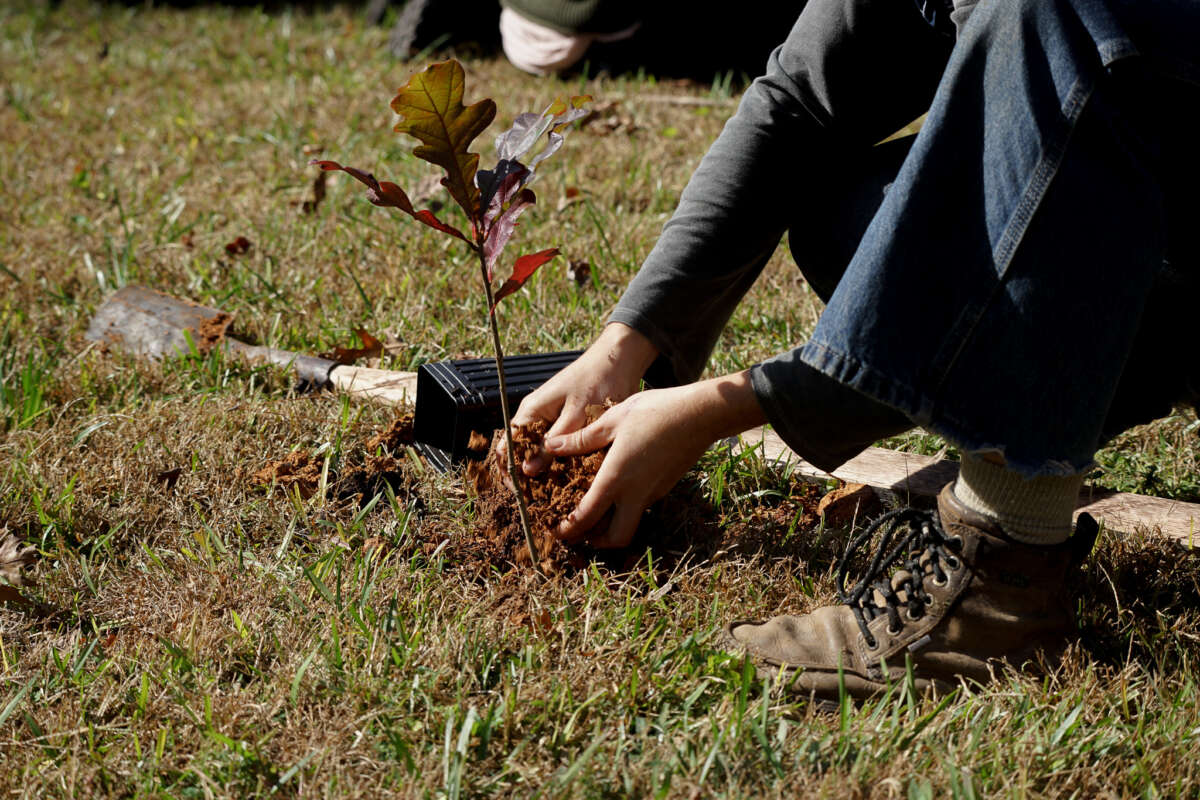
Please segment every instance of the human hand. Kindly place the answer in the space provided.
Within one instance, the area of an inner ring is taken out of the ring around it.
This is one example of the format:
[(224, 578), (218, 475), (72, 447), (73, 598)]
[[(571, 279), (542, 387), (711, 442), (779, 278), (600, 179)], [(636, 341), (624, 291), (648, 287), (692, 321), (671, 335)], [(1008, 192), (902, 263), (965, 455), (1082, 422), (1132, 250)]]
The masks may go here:
[[(645, 336), (622, 323), (613, 323), (608, 325), (594, 343), (577, 359), (525, 398), (511, 419), (514, 426), (544, 420), (551, 423), (545, 439), (581, 429), (587, 422), (587, 406), (603, 404), (606, 400), (621, 401), (636, 391), (643, 375), (659, 352)], [(534, 475), (545, 469), (552, 457), (544, 451), (525, 460), (521, 467), (526, 475)], [(501, 439), (496, 452), (502, 463), (507, 461), (506, 443)]]
[[(546, 437), (545, 450), (552, 456), (578, 455), (611, 446), (596, 476), (577, 508), (561, 523), (555, 535), (572, 542), (583, 540), (594, 547), (617, 548), (628, 544), (646, 507), (666, 494), (714, 441), (740, 432), (766, 420), (746, 372), (675, 388), (643, 391), (606, 410), (596, 421), (575, 431)], [(592, 532), (611, 508), (613, 517), (606, 529)]]

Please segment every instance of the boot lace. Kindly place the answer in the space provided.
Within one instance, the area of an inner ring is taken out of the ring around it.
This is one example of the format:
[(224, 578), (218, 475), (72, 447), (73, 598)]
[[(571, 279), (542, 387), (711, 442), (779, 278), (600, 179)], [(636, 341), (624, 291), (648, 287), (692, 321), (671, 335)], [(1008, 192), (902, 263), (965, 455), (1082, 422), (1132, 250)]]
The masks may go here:
[[(954, 570), (960, 565), (961, 537), (950, 537), (945, 533), (936, 512), (904, 508), (884, 514), (850, 542), (838, 564), (837, 581), (839, 602), (849, 605), (870, 650), (879, 644), (868, 628), (868, 622), (886, 613), (888, 620), (888, 633), (895, 635), (903, 629), (902, 610), (911, 621), (922, 618), (932, 598), (926, 590), (926, 578), (940, 586), (948, 580), (947, 569)], [(853, 556), (867, 544), (878, 531), (882, 531), (875, 554), (862, 577), (849, 591), (845, 591), (848, 568)], [(899, 565), (899, 569), (891, 572), (892, 565)]]

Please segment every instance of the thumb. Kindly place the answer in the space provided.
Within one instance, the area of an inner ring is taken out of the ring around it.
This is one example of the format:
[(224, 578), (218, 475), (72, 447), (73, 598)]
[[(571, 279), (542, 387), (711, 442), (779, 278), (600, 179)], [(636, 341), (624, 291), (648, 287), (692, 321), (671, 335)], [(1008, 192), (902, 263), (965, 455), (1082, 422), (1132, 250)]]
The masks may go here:
[(592, 423), (573, 432), (549, 437), (544, 443), (545, 450), (555, 456), (578, 455), (593, 452), (612, 443), (614, 436), (612, 427), (609, 423), (607, 412)]

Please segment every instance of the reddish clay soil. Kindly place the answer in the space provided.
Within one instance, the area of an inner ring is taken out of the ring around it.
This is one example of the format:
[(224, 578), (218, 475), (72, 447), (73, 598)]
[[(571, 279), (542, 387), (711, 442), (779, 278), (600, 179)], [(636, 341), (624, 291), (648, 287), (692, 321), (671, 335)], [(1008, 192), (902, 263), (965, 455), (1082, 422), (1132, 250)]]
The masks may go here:
[[(327, 480), (329, 494), (337, 500), (352, 501), (360, 507), (376, 495), (384, 491), (385, 483), (398, 495), (407, 495), (411, 487), (411, 479), (397, 455), (403, 453), (403, 448), (413, 442), (413, 413), (406, 413), (399, 416), (384, 429), (366, 439), (361, 457), (356, 449), (352, 449), (352, 458), (339, 470), (331, 470)], [(293, 486), (305, 500), (317, 492), (323, 466), (323, 458), (299, 449), (281, 459), (269, 461), (250, 478), (253, 485), (292, 491)]]
[[(604, 459), (605, 450), (582, 456), (556, 458), (546, 470), (535, 476), (528, 476), (522, 481), (540, 568), (550, 574), (576, 570), (588, 562), (588, 549), (566, 545), (552, 533), (585, 495)], [(490, 551), (495, 561), (508, 562), (527, 567), (530, 562), (514, 494), (507, 484), (496, 449), (503, 436), (501, 431), (496, 431), (490, 443), (483, 435), (473, 434), (470, 450), (483, 458), (469, 464), (466, 472), (477, 493), (477, 532), (481, 549)], [(549, 426), (545, 421), (539, 421), (527, 426), (515, 426), (513, 433), (514, 456), (519, 463), (540, 451), (543, 437)]]
[[(694, 475), (686, 478), (644, 515), (631, 545), (619, 550), (602, 550), (563, 542), (551, 533), (583, 498), (604, 459), (605, 450), (586, 455), (555, 459), (543, 473), (523, 480), (540, 570), (550, 576), (569, 575), (593, 563), (621, 572), (633, 569), (651, 553), (657, 566), (668, 566), (686, 555), (703, 559), (723, 550), (782, 552), (795, 548), (795, 533), (816, 527), (821, 494), (817, 486), (795, 482), (785, 494), (739, 512), (731, 523), (708, 503)], [(464, 472), (474, 491), (474, 517), (467, 535), (446, 536), (444, 525), (418, 525), (417, 546), (428, 552), (441, 551), (449, 562), (468, 572), (488, 573), (529, 570), (530, 561), (513, 493), (505, 481), (495, 446), (503, 435), (497, 430), (491, 439), (474, 433), (469, 446), (474, 458)], [(364, 440), (361, 447), (347, 447), (341, 468), (327, 475), (329, 497), (361, 506), (388, 486), (401, 498), (415, 498), (419, 517), (424, 512), (415, 478), (402, 450), (412, 442), (412, 413), (397, 417), (389, 426)], [(255, 485), (298, 491), (309, 498), (319, 489), (323, 458), (297, 450), (264, 466), (251, 479)], [(539, 449), (548, 424), (539, 423), (514, 429), (514, 454), (520, 460)]]

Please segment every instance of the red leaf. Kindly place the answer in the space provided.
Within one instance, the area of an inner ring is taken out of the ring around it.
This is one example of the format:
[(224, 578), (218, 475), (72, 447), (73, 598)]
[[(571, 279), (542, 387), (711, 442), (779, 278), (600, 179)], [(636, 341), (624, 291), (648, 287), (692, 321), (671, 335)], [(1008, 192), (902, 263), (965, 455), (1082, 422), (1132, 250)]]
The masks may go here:
[(429, 209), (417, 211), (406, 194), (398, 185), (386, 181), (380, 182), (371, 173), (352, 167), (344, 166), (334, 161), (313, 159), (309, 163), (327, 171), (338, 170), (345, 172), (368, 187), (368, 199), (372, 204), (382, 207), (394, 207), (408, 214), (428, 226), (471, 243), (470, 239), (457, 229), (443, 222)]
[[(510, 204), (488, 227), (483, 245), (483, 249), (489, 282), (493, 279), (495, 265), (501, 253), (511, 237), (517, 224), (517, 219), (524, 211), (533, 206), (536, 201), (535, 193), (525, 188), (512, 199)], [(497, 200), (503, 196), (498, 194)]]
[(362, 358), (378, 358), (382, 353), (382, 343), (364, 329), (359, 328), (354, 331), (364, 346), (360, 348), (344, 348), (336, 345), (331, 352), (321, 353), (321, 357), (332, 360), (342, 365), (352, 365)]
[(514, 292), (541, 266), (558, 255), (560, 251), (556, 248), (551, 248), (536, 253), (524, 255), (517, 259), (514, 265), (512, 275), (500, 288), (494, 296), (492, 312), (501, 299)]

